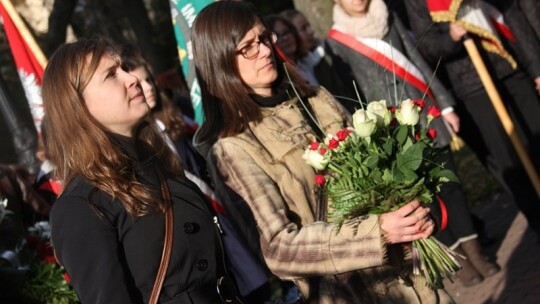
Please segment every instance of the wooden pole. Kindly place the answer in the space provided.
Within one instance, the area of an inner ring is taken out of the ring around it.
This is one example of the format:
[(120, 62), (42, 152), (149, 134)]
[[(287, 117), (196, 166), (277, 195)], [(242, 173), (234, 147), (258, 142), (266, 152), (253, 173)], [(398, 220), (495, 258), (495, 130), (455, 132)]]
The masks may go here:
[(10, 0), (0, 0), (1, 3), (9, 16), (18, 30), (24, 40), (32, 52), (43, 69), (44, 69), (47, 63), (47, 60), (41, 49), (30, 32), (26, 26), (24, 22), (18, 13), (15, 9)]
[(535, 189), (538, 196), (540, 197), (540, 179), (521, 140), (516, 132), (514, 125), (508, 113), (491, 77), (481, 57), (477, 47), (473, 39), (468, 37), (463, 42), (468, 53), (473, 63), (496, 112), (518, 155)]

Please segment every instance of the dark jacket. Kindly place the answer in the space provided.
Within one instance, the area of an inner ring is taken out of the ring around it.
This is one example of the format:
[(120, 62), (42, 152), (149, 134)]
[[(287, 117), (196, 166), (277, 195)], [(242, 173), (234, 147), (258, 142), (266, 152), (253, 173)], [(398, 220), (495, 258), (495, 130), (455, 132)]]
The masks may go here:
[[(447, 77), (457, 97), (461, 99), (473, 92), (483, 88), (482, 84), (472, 63), (462, 43), (453, 41), (449, 33), (449, 23), (433, 23), (430, 16), (425, 0), (411, 0), (407, 2), (407, 11), (412, 29), (418, 38), (418, 49), (430, 63), (435, 64), (441, 59), (442, 66)], [(493, 77), (497, 79), (502, 79), (511, 75), (518, 70), (513, 69), (510, 63), (497, 54), (485, 52), (480, 47), (479, 50), (482, 54), (485, 62)], [(527, 53), (527, 51), (519, 50), (520, 46), (510, 41), (505, 40), (501, 38), (506, 50), (512, 53), (515, 59), (516, 50), (520, 53)], [(520, 55), (517, 59), (522, 62), (528, 60)], [(519, 32), (515, 26), (510, 28), (515, 32)]]
[[(73, 285), (82, 303), (143, 303), (148, 302), (161, 259), (164, 239), (164, 214), (152, 214), (137, 218), (130, 216), (119, 201), (96, 189), (80, 176), (69, 183), (54, 205), (51, 216), (52, 238), (56, 253), (59, 260), (69, 274)], [(220, 267), (222, 260), (217, 227), (214, 223), (214, 214), (196, 186), (184, 177), (166, 177), (170, 190), (174, 216), (174, 234), (171, 258), (159, 303), (220, 303), (216, 290), (216, 282), (221, 272)], [(139, 160), (133, 148), (125, 139), (122, 148), (130, 150), (127, 154), (133, 157), (133, 165), (139, 181), (149, 186), (151, 190), (160, 193), (160, 184), (155, 171), (155, 162), (152, 157)], [(101, 217), (94, 209), (100, 210)]]
[(325, 51), (325, 54), (318, 64), (314, 68), (314, 72), (316, 77), (319, 82), (319, 85), (325, 88), (339, 101), (349, 110), (353, 109), (359, 104), (351, 100), (357, 100), (357, 97), (355, 93), (349, 68), (347, 63), (343, 61), (340, 57), (335, 55), (327, 40), (323, 40), (322, 45)]
[(540, 40), (540, 5), (539, 1), (535, 0), (518, 0), (518, 3), (521, 10), (525, 15), (532, 29), (533, 29), (538, 40)]
[[(508, 26), (516, 38), (516, 44), (512, 46), (516, 53), (517, 59), (519, 63), (533, 78), (540, 77), (540, 35), (540, 20), (536, 19), (529, 22), (528, 17), (533, 17), (529, 15), (536, 14), (540, 19), (540, 6), (538, 1), (535, 1), (536, 11), (534, 9), (533, 5), (528, 5), (531, 7), (520, 7), (518, 0), (493, 0), (493, 4), (504, 14), (505, 22)], [(536, 35), (533, 26), (539, 27)], [(525, 11), (529, 9), (532, 11)]]
[[(367, 57), (331, 38), (327, 38), (328, 43), (335, 55), (348, 65), (350, 76), (350, 81), (355, 80), (359, 89), (360, 98), (364, 102), (369, 102), (383, 99), (387, 100), (387, 106), (406, 99), (419, 99), (423, 97), (425, 93), (396, 76), (396, 84), (395, 86), (393, 72), (385, 69)], [(409, 34), (398, 18), (393, 14), (389, 19), (389, 31), (382, 39), (404, 54), (420, 71), (429, 84), (431, 90), (435, 97), (436, 103), (429, 98), (425, 98), (428, 105), (433, 104), (443, 108), (454, 106), (455, 102), (452, 96), (434, 75), (432, 70), (422, 57), (411, 40)], [(433, 127), (437, 128), (439, 134), (437, 138), (439, 146), (444, 146), (448, 145), (450, 141), (450, 137), (441, 119), (438, 119), (433, 122)], [(343, 105), (352, 113), (355, 111), (346, 104)], [(357, 102), (355, 108), (361, 107)]]

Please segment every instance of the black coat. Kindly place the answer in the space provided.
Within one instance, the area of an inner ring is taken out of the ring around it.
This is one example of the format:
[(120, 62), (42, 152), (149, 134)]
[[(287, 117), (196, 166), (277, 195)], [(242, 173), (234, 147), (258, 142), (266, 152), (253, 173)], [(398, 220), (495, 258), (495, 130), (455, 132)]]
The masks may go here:
[(535, 33), (539, 41), (540, 39), (540, 5), (539, 1), (535, 0), (518, 0), (519, 6), (521, 10), (525, 15), (527, 19)]
[[(52, 238), (57, 257), (70, 276), (73, 286), (83, 303), (141, 303), (148, 302), (161, 259), (164, 240), (164, 214), (152, 214), (137, 218), (130, 216), (120, 202), (112, 199), (109, 195), (94, 189), (83, 177), (77, 177), (67, 185), (65, 190), (55, 203), (51, 214)], [(159, 303), (220, 303), (216, 290), (216, 281), (221, 271), (222, 259), (217, 227), (214, 223), (214, 214), (196, 186), (184, 177), (166, 177), (170, 190), (174, 216), (174, 234), (171, 258)], [(152, 158), (142, 161), (133, 160), (138, 179), (159, 194), (160, 184), (155, 172), (154, 162)], [(103, 214), (102, 218), (92, 209), (89, 198), (95, 208)], [(128, 155), (134, 155), (132, 150)]]

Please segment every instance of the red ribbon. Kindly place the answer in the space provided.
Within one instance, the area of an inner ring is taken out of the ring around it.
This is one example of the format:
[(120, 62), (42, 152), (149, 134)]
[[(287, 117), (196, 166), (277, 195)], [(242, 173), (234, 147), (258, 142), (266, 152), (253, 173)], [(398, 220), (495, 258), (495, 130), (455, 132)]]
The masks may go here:
[(439, 231), (446, 229), (448, 222), (448, 214), (446, 205), (443, 201), (438, 195), (437, 198), (438, 199), (441, 211), (441, 222)]

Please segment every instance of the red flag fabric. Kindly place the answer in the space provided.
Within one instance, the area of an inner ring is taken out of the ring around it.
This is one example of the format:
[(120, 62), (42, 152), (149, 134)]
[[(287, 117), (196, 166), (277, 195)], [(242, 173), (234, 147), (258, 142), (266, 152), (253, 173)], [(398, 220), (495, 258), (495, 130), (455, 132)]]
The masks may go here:
[(462, 0), (426, 0), (427, 6), (433, 21), (438, 22), (452, 22), (456, 20), (456, 15)]
[(449, 12), (451, 9), (452, 3), (456, 2), (460, 2), (461, 1), (449, 0), (427, 0), (427, 5), (430, 12)]
[(21, 34), (21, 30), (17, 27), (4, 4), (3, 0), (0, 4), (0, 13), (9, 45), (16, 65), (19, 76), (27, 98), (37, 131), (40, 133), (41, 127), (41, 121), (44, 114), (41, 96), (41, 86), (44, 68), (40, 63), (26, 41)]

